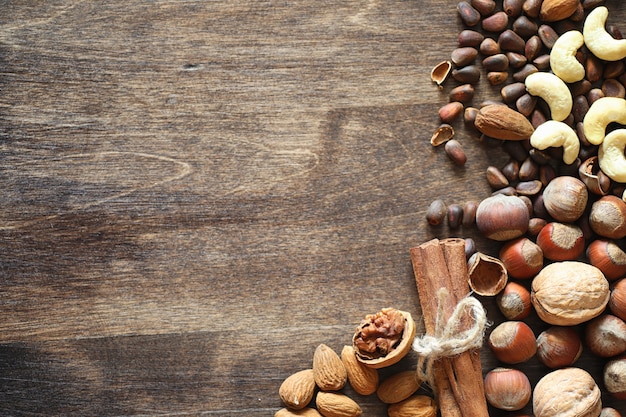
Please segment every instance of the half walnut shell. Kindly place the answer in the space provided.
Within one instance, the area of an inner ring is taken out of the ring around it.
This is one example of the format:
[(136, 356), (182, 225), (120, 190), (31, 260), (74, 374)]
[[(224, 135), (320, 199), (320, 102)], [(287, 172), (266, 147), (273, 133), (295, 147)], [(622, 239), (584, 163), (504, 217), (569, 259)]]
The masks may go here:
[(383, 308), (380, 312), (368, 315), (363, 319), (357, 328), (353, 337), (353, 346), (358, 360), (369, 367), (377, 369), (395, 364), (408, 354), (411, 349), (416, 330), (415, 323), (410, 313), (392, 308)]

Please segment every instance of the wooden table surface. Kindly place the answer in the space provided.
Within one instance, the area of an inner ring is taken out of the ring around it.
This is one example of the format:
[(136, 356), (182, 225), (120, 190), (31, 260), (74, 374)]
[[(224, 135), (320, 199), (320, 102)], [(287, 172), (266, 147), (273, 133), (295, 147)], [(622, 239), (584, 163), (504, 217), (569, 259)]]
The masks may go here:
[[(441, 91), (429, 80), (430, 69), (454, 50), (461, 25), (453, 1), (210, 1), (58, 1), (0, 1), (0, 183), (2, 190), (0, 217), (0, 415), (5, 416), (270, 416), (282, 406), (277, 390), (284, 377), (311, 366), (314, 347), (323, 342), (339, 352), (363, 316), (389, 306), (413, 312), (420, 332), (424, 331), (408, 249), (435, 237), (473, 237), (480, 251), (496, 255), (498, 246), (480, 236), (474, 228), (428, 227), (424, 211), (435, 197), (452, 204), (482, 199), (491, 192), (484, 179), (485, 167), (506, 162), (504, 151), (477, 142), (476, 135), (459, 126), (457, 134), (469, 157), (465, 167), (455, 167), (441, 149), (429, 146), (430, 135), (439, 122), (437, 112), (453, 83)], [(369, 416), (386, 416), (386, 408), (374, 396), (362, 397), (345, 388)], [(523, 366), (533, 383), (547, 370), (534, 359)], [(599, 378), (603, 362), (585, 355), (580, 362)], [(626, 9), (619, 0), (607, 1), (616, 22), (626, 17)], [(497, 97), (498, 91), (482, 83), (474, 102)], [(416, 366), (413, 354), (382, 375)], [(503, 320), (491, 299), (483, 299), (493, 322)], [(484, 370), (499, 365), (483, 348)], [(605, 402), (626, 412), (626, 407), (605, 395)]]

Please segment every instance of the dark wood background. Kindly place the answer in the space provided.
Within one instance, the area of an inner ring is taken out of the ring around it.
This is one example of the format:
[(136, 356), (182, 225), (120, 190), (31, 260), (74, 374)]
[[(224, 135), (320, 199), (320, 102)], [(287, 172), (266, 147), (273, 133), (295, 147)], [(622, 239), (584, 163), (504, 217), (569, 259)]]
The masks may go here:
[[(497, 245), (480, 237), (474, 229), (429, 228), (424, 218), (427, 205), (436, 197), (450, 203), (484, 199), (490, 192), (484, 178), (485, 167), (506, 162), (503, 151), (480, 144), (474, 135), (458, 125), (458, 135), (470, 159), (464, 168), (454, 167), (440, 148), (432, 148), (428, 142), (452, 83), (441, 92), (429, 79), (430, 69), (454, 49), (461, 26), (453, 1), (184, 1), (22, 1), (0, 1), (0, 397), (0, 416), (132, 416), (269, 416), (281, 407), (277, 387), (290, 374), (311, 365), (313, 350), (322, 342), (339, 352), (362, 317), (388, 306), (412, 312), (423, 330), (408, 249), (434, 237), (474, 237), (480, 251), (497, 254)], [(375, 396), (361, 397), (346, 389), (369, 417), (387, 415)], [(534, 383), (547, 370), (534, 360), (522, 365)], [(584, 355), (580, 363), (600, 378), (602, 361)], [(616, 22), (626, 17), (621, 1), (607, 1)], [(496, 97), (498, 90), (482, 85), (474, 102)], [(412, 355), (382, 375), (416, 366)], [(483, 300), (494, 323), (502, 319), (491, 300)], [(482, 352), (485, 371), (499, 365), (486, 351)], [(605, 395), (605, 404), (626, 408)]]

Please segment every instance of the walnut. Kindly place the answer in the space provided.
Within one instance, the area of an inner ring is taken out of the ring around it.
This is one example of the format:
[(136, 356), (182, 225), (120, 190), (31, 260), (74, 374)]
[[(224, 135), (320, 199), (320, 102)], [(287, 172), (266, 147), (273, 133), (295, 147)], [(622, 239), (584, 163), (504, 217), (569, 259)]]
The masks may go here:
[(531, 301), (540, 318), (549, 324), (567, 326), (576, 325), (588, 321), (602, 313), (608, 303), (610, 296), (609, 282), (598, 268), (582, 262), (574, 261), (554, 262), (543, 268), (533, 280), (531, 287)]
[(391, 308), (383, 308), (379, 313), (367, 315), (358, 326), (353, 337), (353, 345), (358, 359), (370, 367), (378, 368), (396, 363), (410, 350), (415, 333), (415, 324), (409, 313)]
[(533, 412), (535, 417), (596, 417), (600, 415), (602, 407), (600, 390), (593, 378), (589, 373), (579, 368), (571, 367), (554, 371), (547, 374), (537, 383), (533, 392)]

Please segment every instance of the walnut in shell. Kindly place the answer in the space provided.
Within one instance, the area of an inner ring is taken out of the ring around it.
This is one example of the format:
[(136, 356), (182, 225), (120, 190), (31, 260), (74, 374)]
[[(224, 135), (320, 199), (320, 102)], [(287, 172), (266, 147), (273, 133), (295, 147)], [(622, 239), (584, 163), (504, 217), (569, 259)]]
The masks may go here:
[(582, 262), (574, 261), (564, 261), (553, 263), (543, 268), (533, 280), (531, 287), (531, 301), (539, 317), (547, 323), (555, 325), (568, 326), (576, 325), (590, 320), (602, 313), (608, 303), (610, 296), (609, 282), (598, 268)]
[(602, 407), (601, 398), (601, 392), (592, 376), (583, 369), (571, 367), (554, 371), (547, 374), (537, 383), (533, 392), (533, 412), (535, 417), (599, 417)]
[(357, 328), (353, 337), (353, 344), (358, 360), (370, 367), (378, 369), (395, 364), (407, 354), (411, 349), (416, 330), (414, 321), (410, 313), (392, 308), (383, 308), (380, 312), (368, 315), (363, 319)]

